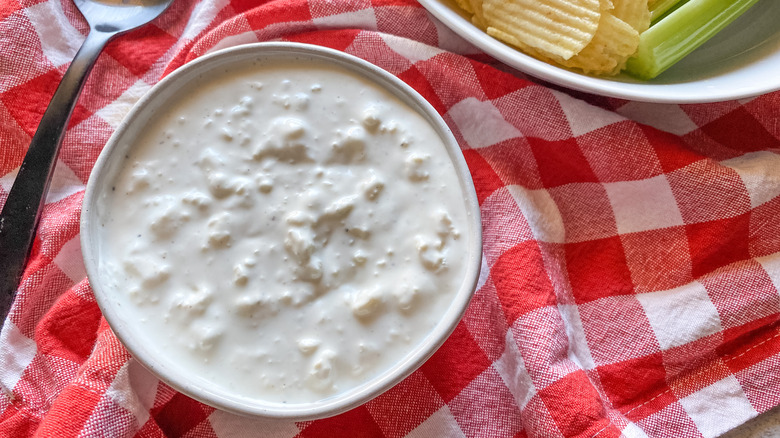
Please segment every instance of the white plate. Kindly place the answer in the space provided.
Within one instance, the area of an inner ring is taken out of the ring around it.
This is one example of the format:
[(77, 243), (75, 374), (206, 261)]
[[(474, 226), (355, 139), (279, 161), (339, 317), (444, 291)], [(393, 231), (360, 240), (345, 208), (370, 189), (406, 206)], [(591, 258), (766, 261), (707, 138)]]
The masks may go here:
[(556, 67), (533, 58), (489, 36), (471, 23), (468, 17), (460, 12), (452, 0), (420, 0), (421, 4), (433, 15), (462, 37), (493, 57), (525, 73), (558, 85), (586, 92), (632, 100), (665, 103), (701, 103), (745, 98), (780, 89), (780, 0), (761, 0), (751, 9), (712, 39), (654, 80), (640, 81), (624, 75), (613, 78), (597, 78)]

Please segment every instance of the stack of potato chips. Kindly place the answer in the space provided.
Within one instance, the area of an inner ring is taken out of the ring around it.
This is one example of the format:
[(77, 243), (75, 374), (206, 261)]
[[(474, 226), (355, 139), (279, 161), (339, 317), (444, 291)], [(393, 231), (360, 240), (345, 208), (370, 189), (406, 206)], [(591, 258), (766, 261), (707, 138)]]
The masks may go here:
[(647, 0), (455, 0), (461, 8), (472, 15), (472, 22), (490, 35), (542, 60), (596, 75), (615, 75), (625, 67), (627, 59), (635, 53), (639, 44), (639, 35), (650, 26), (650, 13)]

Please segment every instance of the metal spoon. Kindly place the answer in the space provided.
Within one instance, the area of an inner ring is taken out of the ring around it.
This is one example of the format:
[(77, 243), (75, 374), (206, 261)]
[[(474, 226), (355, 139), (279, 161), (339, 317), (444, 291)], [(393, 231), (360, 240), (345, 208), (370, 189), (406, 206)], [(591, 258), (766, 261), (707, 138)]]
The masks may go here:
[(143, 25), (158, 17), (174, 0), (73, 0), (77, 7), (89, 24), (90, 30), (85, 40), (65, 74), (40, 122), (0, 215), (0, 324), (5, 320), (12, 304), (33, 240), (64, 133), (86, 78), (105, 45), (115, 36)]

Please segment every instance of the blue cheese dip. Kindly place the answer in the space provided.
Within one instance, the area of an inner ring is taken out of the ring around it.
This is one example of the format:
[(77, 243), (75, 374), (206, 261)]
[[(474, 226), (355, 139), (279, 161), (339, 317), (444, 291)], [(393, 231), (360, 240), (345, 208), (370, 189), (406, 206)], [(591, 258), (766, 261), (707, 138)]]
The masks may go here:
[(248, 65), (199, 79), (157, 113), (127, 158), (110, 195), (110, 213), (102, 228), (108, 255), (100, 263), (125, 313), (136, 322), (149, 348), (174, 358), (182, 367), (238, 396), (281, 403), (311, 403), (348, 391), (385, 372), (419, 345), (444, 314), (464, 280), (468, 253), (467, 212), (458, 176), (441, 138), (426, 118), (380, 86), (343, 67), (323, 61), (291, 59), (271, 65)]

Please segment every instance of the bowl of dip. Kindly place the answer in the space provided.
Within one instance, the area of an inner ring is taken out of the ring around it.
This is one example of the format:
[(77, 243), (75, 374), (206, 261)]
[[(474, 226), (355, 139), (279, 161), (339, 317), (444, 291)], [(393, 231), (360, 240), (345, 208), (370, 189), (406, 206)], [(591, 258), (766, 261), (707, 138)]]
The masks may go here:
[(100, 154), (86, 188), (81, 219), (81, 242), (87, 273), (99, 306), (115, 334), (135, 358), (172, 387), (213, 407), (244, 415), (300, 420), (328, 417), (357, 406), (384, 392), (419, 367), (447, 338), (462, 317), (477, 284), (481, 262), (481, 233), (479, 207), (470, 175), (456, 140), (434, 108), (404, 82), (370, 63), (331, 49), (292, 43), (260, 43), (222, 50), (190, 62), (158, 83), (134, 107)]

